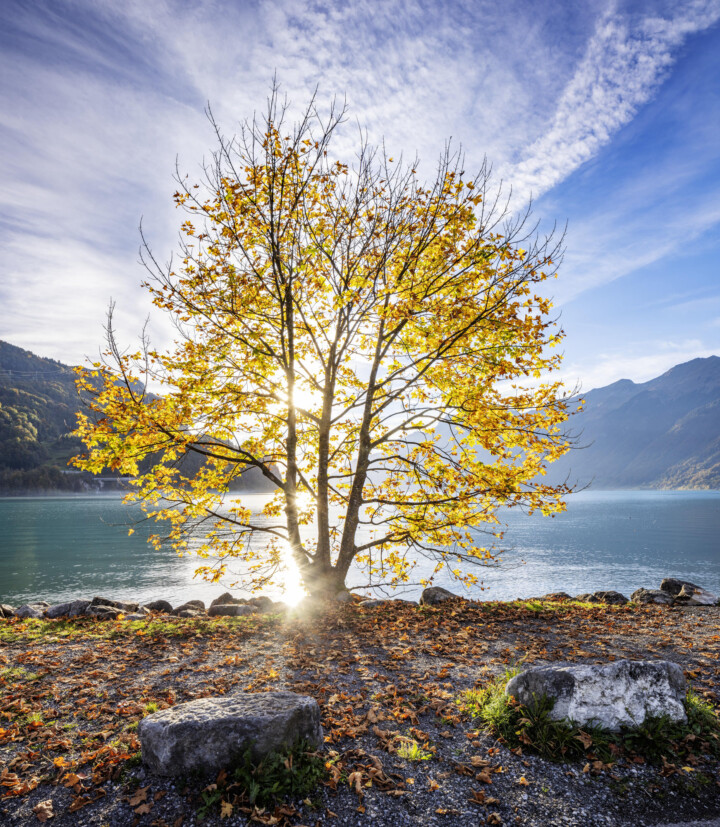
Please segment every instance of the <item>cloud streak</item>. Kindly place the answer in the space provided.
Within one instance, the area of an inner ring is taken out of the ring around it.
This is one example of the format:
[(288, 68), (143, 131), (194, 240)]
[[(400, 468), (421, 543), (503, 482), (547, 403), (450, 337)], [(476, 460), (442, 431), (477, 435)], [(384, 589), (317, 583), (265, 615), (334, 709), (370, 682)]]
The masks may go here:
[(519, 201), (524, 202), (532, 195), (539, 196), (561, 181), (596, 154), (616, 132), (631, 120), (639, 108), (651, 98), (673, 64), (678, 49), (687, 38), (712, 26), (720, 17), (720, 2), (713, 0), (677, 6), (674, 16), (668, 19), (655, 16), (634, 20), (630, 15), (611, 10), (602, 16), (582, 58), (558, 102), (547, 130), (524, 151), (522, 159), (506, 171)]

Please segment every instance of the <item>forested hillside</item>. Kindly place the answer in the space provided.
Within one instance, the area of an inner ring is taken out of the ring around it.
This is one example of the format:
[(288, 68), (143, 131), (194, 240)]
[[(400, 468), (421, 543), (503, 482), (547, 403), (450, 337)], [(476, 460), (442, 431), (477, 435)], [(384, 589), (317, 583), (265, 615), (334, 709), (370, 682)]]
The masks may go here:
[[(67, 466), (70, 458), (84, 449), (82, 443), (70, 435), (75, 426), (76, 414), (82, 405), (76, 391), (74, 369), (57, 361), (41, 357), (0, 340), (0, 495), (66, 491), (77, 492), (116, 488), (120, 485), (110, 472), (104, 472), (101, 479), (84, 472), (78, 472)], [(237, 490), (267, 490), (266, 481), (250, 470), (238, 481)], [(184, 473), (200, 467), (201, 461), (194, 455), (186, 460), (183, 467)]]

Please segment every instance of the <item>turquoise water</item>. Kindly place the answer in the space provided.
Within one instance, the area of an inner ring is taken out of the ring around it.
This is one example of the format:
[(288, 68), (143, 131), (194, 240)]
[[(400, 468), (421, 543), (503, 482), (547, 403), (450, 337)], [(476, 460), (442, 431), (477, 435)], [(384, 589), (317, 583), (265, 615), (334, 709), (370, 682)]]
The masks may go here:
[[(508, 529), (502, 545), (506, 548), (500, 567), (480, 570), (484, 590), (475, 589), (472, 596), (482, 599), (507, 599), (533, 596), (560, 590), (573, 594), (601, 589), (615, 589), (628, 594), (640, 586), (657, 587), (664, 576), (686, 578), (720, 595), (720, 492), (694, 491), (635, 491), (585, 492), (571, 496), (567, 512), (552, 519), (507, 512)], [(16, 498), (0, 499), (0, 600), (15, 605), (38, 598), (53, 602), (98, 595), (145, 601), (164, 597), (174, 604), (192, 598), (211, 600), (224, 590), (222, 586), (192, 579), (197, 562), (191, 557), (179, 558), (171, 549), (154, 550), (144, 542), (152, 528), (139, 523), (130, 537), (126, 526), (141, 514), (123, 505), (117, 495), (80, 497)], [(420, 587), (406, 589), (404, 596), (418, 597)], [(461, 591), (441, 578), (436, 583)]]

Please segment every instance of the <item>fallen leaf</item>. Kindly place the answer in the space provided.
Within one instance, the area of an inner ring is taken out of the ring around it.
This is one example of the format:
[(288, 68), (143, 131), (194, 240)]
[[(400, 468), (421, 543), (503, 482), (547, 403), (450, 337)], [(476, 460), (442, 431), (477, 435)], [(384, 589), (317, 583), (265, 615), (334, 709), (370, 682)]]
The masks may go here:
[(52, 799), (48, 799), (38, 803), (33, 809), (33, 812), (40, 822), (45, 822), (54, 817), (53, 806)]
[(221, 803), (221, 813), (220, 811), (221, 818), (226, 818), (232, 815), (233, 811), (233, 804), (227, 801), (222, 800)]
[(528, 786), (530, 782), (528, 782), (526, 778), (522, 776), (518, 779), (517, 779), (515, 783), (516, 783), (523, 786)]
[(128, 799), (128, 803), (133, 807), (138, 805), (145, 801), (146, 801), (148, 792), (150, 788), (149, 786), (144, 788), (139, 788), (132, 797)]

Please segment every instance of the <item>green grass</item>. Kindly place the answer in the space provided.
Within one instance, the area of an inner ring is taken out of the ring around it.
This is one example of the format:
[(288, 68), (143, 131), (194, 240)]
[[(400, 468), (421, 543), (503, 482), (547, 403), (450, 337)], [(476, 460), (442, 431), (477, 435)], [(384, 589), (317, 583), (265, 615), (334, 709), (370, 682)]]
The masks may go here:
[(19, 681), (30, 682), (39, 679), (40, 675), (29, 671), (22, 667), (9, 667), (4, 669), (0, 670), (0, 679), (4, 679), (6, 681)]
[(42, 641), (47, 642), (53, 639), (67, 638), (101, 639), (110, 640), (140, 637), (184, 638), (209, 636), (221, 632), (228, 635), (237, 634), (244, 635), (251, 631), (272, 628), (283, 623), (282, 614), (270, 614), (258, 614), (235, 618), (226, 617), (210, 618), (158, 618), (134, 621), (100, 621), (89, 618), (61, 619), (54, 620), (42, 619), (12, 620), (0, 623), (0, 643)]
[(325, 759), (303, 741), (293, 747), (269, 755), (259, 761), (253, 760), (250, 749), (234, 764), (222, 780), (210, 785), (201, 792), (201, 803), (198, 809), (198, 817), (201, 821), (224, 800), (234, 799), (235, 803), (241, 803), (262, 808), (269, 807), (289, 798), (307, 798), (327, 777)]
[(647, 719), (642, 725), (613, 732), (590, 726), (578, 727), (567, 721), (557, 721), (549, 717), (555, 702), (545, 697), (540, 698), (534, 705), (526, 707), (505, 694), (505, 685), (519, 670), (509, 671), (483, 688), (465, 691), (457, 700), (460, 708), (489, 732), (500, 738), (512, 748), (520, 747), (537, 753), (547, 758), (567, 761), (591, 758), (609, 763), (624, 754), (641, 756), (651, 763), (659, 763), (664, 760), (682, 760), (691, 754), (708, 753), (720, 757), (720, 719), (714, 709), (691, 691), (687, 693), (685, 705), (688, 718), (687, 724), (673, 723), (665, 716)]
[(235, 766), (232, 776), (234, 781), (246, 794), (251, 805), (267, 806), (279, 800), (290, 797), (306, 798), (326, 777), (325, 763), (323, 757), (303, 742), (291, 749), (271, 754), (257, 763), (253, 761), (250, 752), (246, 752), (241, 761)]
[(402, 742), (397, 751), (397, 756), (409, 761), (418, 761), (429, 760), (433, 758), (433, 754), (425, 749), (415, 740), (408, 739)]

